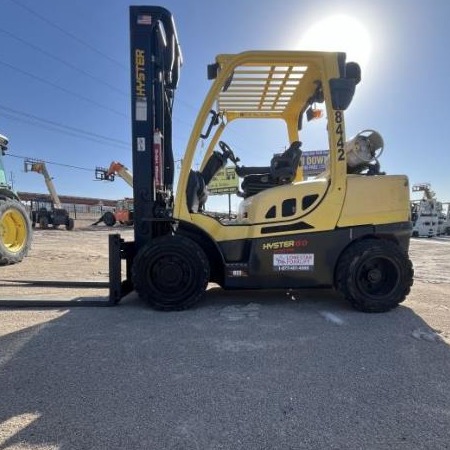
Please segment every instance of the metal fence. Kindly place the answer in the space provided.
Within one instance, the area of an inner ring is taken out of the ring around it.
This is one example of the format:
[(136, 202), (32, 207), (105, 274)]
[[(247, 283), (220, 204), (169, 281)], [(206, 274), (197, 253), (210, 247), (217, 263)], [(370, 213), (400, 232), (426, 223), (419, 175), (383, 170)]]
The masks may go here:
[[(94, 205), (72, 204), (63, 203), (62, 208), (66, 209), (70, 217), (76, 220), (97, 220), (107, 211), (114, 211), (115, 208), (110, 206)], [(25, 201), (21, 203), (23, 203), (28, 212), (32, 211), (31, 210), (30, 202)]]

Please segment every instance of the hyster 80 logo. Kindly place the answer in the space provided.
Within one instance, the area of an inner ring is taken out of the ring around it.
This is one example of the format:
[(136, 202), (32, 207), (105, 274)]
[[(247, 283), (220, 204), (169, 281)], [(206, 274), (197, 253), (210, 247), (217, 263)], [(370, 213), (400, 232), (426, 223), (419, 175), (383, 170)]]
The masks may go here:
[(288, 249), (292, 249), (301, 247), (305, 247), (309, 244), (307, 239), (303, 239), (301, 240), (293, 240), (285, 241), (271, 242), (265, 243), (262, 245), (262, 249), (265, 250), (273, 250)]
[(145, 71), (145, 51), (140, 49), (135, 49), (135, 69), (136, 91), (136, 97), (146, 97), (145, 88), (145, 82), (146, 78)]

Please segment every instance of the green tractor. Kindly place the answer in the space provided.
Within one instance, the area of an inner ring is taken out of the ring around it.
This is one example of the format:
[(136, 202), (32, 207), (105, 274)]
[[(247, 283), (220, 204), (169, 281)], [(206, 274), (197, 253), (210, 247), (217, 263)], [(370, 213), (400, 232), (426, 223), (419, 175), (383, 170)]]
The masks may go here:
[(0, 265), (6, 265), (18, 263), (26, 256), (31, 246), (32, 234), (31, 222), (28, 214), (25, 208), (21, 203), (19, 198), (16, 193), (12, 191), (10, 186), (8, 185), (3, 164), (3, 157), (7, 149), (8, 139), (4, 136), (0, 134), (0, 213)]

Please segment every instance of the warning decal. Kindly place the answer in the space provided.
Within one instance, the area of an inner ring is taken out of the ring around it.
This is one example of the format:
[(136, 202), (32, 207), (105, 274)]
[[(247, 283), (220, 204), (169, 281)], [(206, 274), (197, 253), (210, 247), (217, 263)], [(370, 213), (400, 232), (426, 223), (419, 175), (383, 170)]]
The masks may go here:
[(136, 121), (147, 121), (147, 101), (146, 97), (137, 97), (136, 100), (135, 107), (135, 111)]
[(142, 152), (146, 150), (145, 145), (146, 140), (145, 137), (137, 137), (137, 151)]

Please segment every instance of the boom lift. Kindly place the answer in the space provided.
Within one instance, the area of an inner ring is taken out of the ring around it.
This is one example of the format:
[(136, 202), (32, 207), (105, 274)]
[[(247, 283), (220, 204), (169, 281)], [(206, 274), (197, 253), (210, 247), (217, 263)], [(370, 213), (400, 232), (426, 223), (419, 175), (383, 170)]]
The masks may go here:
[[(125, 225), (133, 225), (133, 219), (134, 207), (132, 198), (123, 198), (125, 199), (118, 200), (116, 206), (114, 213), (110, 211), (105, 212), (100, 219), (95, 224), (103, 222), (108, 226), (112, 227), (118, 222)], [(96, 180), (114, 181), (116, 175), (120, 177), (131, 187), (133, 187), (133, 176), (129, 169), (119, 162), (113, 161), (107, 169), (102, 167), (96, 167), (95, 174)]]
[(95, 176), (98, 180), (114, 181), (116, 175), (120, 177), (131, 187), (133, 187), (133, 176), (130, 170), (121, 163), (114, 160), (110, 165), (108, 169), (101, 167), (96, 167)]
[(438, 233), (438, 207), (434, 192), (431, 189), (431, 185), (428, 183), (420, 183), (412, 185), (412, 192), (423, 192), (423, 197), (422, 199), (411, 202), (411, 217), (413, 225), (412, 232), (412, 236), (417, 237), (427, 237), (431, 238), (436, 236)]
[[(132, 6), (130, 10), (131, 44), (133, 184), (134, 198), (134, 242), (125, 242), (117, 235), (110, 235), (110, 295), (116, 301), (133, 289), (155, 309), (176, 310), (191, 307), (201, 298), (209, 282), (216, 282), (225, 289), (248, 289), (333, 287), (340, 291), (356, 309), (368, 312), (386, 311), (397, 306), (408, 294), (413, 281), (413, 271), (408, 252), (411, 231), (408, 178), (403, 175), (383, 175), (377, 166), (378, 133), (362, 133), (346, 143), (345, 114), (360, 80), (360, 69), (356, 63), (347, 62), (345, 53), (298, 51), (251, 51), (235, 54), (222, 54), (207, 68), (212, 84), (196, 119), (183, 159), (175, 198), (173, 192), (172, 110), (182, 58), (172, 14), (162, 7)], [(231, 147), (220, 138), (227, 125), (236, 120), (285, 121), (287, 150), (273, 156), (271, 162), (262, 167), (241, 166)], [(207, 186), (214, 174), (228, 162), (236, 164), (236, 171), (242, 179), (243, 200), (237, 220), (223, 221), (206, 213)], [(315, 112), (317, 104), (323, 104), (326, 115), (323, 119), (330, 151), (329, 168), (323, 176), (304, 181), (299, 167), (302, 133), (309, 120), (321, 116)], [(202, 142), (207, 145), (199, 171), (195, 169), (196, 153), (203, 153)], [(126, 279), (121, 283), (121, 259), (126, 259)]]
[(35, 172), (43, 175), (46, 185), (50, 195), (51, 200), (49, 203), (47, 200), (38, 198), (31, 201), (31, 211), (32, 225), (34, 228), (37, 222), (41, 229), (47, 229), (49, 225), (56, 229), (61, 225), (65, 226), (67, 230), (72, 230), (74, 227), (74, 220), (69, 215), (68, 211), (62, 207), (60, 200), (46, 166), (45, 162), (37, 160), (27, 159), (24, 162), (24, 168), (25, 172)]
[(32, 229), (30, 220), (27, 212), (16, 193), (12, 190), (8, 183), (3, 163), (3, 157), (6, 153), (9, 141), (6, 136), (0, 135), (0, 265), (6, 265), (18, 263), (27, 255), (31, 246), (32, 238)]

